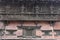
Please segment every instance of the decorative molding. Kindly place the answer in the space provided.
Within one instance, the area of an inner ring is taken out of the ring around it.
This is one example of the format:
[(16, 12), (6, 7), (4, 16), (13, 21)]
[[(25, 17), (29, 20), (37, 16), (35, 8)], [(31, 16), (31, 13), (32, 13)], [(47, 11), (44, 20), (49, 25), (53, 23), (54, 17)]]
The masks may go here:
[(33, 20), (31, 21), (35, 20), (39, 20), (38, 21), (42, 20), (46, 21), (50, 20), (48, 21), (55, 21), (60, 20), (60, 15), (48, 15), (50, 14), (47, 15), (43, 14), (45, 15), (42, 14), (40, 15), (34, 15), (36, 16), (32, 15), (33, 16), (29, 15), (0, 15), (1, 16), (0, 20)]

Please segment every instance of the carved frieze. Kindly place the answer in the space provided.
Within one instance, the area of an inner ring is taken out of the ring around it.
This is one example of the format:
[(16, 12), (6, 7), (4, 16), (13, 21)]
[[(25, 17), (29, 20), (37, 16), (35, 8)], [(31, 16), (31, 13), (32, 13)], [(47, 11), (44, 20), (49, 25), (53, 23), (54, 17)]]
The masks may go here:
[(44, 6), (40, 6), (39, 5), (37, 6), (32, 7), (34, 6), (28, 6), (30, 7), (26, 6), (22, 5), (23, 6), (14, 6), (8, 5), (6, 6), (0, 6), (0, 14), (15, 14), (13, 15), (18, 14), (60, 14), (60, 6), (50, 6), (52, 7), (48, 6), (50, 7)]

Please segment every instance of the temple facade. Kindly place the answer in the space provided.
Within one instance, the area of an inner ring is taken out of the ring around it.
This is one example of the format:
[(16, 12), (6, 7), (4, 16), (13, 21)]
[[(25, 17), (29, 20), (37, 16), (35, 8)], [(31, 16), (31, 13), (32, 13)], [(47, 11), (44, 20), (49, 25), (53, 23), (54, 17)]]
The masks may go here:
[(60, 0), (0, 0), (0, 40), (60, 40)]

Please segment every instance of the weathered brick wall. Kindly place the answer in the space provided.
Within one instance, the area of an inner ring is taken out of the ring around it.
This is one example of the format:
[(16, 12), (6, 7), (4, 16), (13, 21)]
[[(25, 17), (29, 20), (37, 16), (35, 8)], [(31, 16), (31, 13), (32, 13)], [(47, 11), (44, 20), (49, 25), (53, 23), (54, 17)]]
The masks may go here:
[[(49, 39), (59, 39), (60, 37), (59, 33), (57, 36), (56, 34), (58, 33), (54, 30), (56, 30), (60, 32), (60, 22), (55, 22), (54, 26), (52, 26), (48, 23), (50, 22), (41, 21), (43, 22), (37, 22), (37, 26), (36, 23), (36, 22), (27, 21), (23, 22), (15, 21), (11, 21), (9, 22), (8, 23), (6, 26), (2, 25), (5, 23), (1, 22), (0, 24), (1, 26), (0, 27), (3, 27), (1, 28), (0, 29), (1, 29), (5, 27), (5, 30), (3, 29), (2, 33), (3, 32), (5, 32), (3, 36), (2, 35), (2, 39), (14, 39), (15, 38), (16, 39), (23, 38), (24, 33), (23, 35), (25, 29), (20, 28), (16, 27), (19, 26), (24, 27), (22, 26), (26, 27), (27, 25), (27, 29), (30, 25), (30, 27), (33, 26), (31, 27), (38, 26), (36, 27), (40, 26), (42, 27), (38, 29), (36, 28), (35, 31), (32, 32), (35, 34), (36, 38)], [(43, 35), (46, 33), (43, 31), (47, 31), (48, 33), (48, 30), (50, 35)], [(11, 31), (8, 31), (10, 30), (14, 31), (13, 34), (10, 34)], [(26, 32), (26, 34), (27, 34), (27, 33)], [(33, 37), (32, 36), (32, 38), (33, 38)]]

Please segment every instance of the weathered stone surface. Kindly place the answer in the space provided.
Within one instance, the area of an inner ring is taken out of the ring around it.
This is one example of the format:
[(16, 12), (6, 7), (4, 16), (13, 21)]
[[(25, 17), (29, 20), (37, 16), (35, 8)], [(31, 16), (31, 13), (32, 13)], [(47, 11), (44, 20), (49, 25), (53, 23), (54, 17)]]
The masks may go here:
[(20, 6), (12, 5), (14, 6), (10, 5), (7, 5), (3, 6), (5, 5), (0, 5), (0, 14), (60, 14), (60, 6), (55, 6), (57, 5), (53, 6), (42, 6), (38, 5), (34, 6), (30, 5), (29, 7), (29, 5), (25, 6), (24, 5)]
[(52, 20), (56, 20), (54, 21), (59, 20), (60, 20), (60, 15), (0, 15), (1, 19), (0, 17), (0, 20), (48, 20), (46, 21)]

